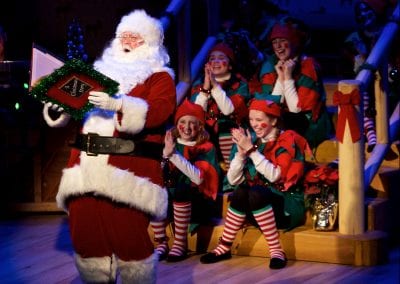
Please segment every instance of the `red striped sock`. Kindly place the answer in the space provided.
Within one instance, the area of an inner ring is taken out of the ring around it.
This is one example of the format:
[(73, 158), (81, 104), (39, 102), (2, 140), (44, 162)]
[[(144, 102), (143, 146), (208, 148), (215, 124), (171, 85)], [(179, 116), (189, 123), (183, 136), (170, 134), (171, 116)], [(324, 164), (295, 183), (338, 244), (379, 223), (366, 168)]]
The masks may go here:
[(377, 138), (375, 128), (374, 118), (369, 116), (367, 112), (370, 102), (368, 92), (367, 93), (363, 95), (364, 111), (364, 130), (367, 140), (367, 144), (370, 145), (375, 145), (377, 142)]
[(219, 136), (219, 145), (223, 158), (224, 162), (226, 166), (226, 170), (230, 169), (229, 168), (230, 162), (230, 157), (232, 146), (233, 146), (232, 137), (231, 135), (226, 135), (228, 136)]
[(220, 255), (230, 251), (231, 247), (231, 246), (225, 244), (228, 243), (233, 243), (237, 233), (242, 226), (244, 222), (245, 218), (246, 215), (244, 213), (237, 211), (230, 207), (229, 206), (227, 213), (226, 219), (225, 220), (225, 224), (223, 232), (221, 239), (222, 241), (213, 251), (216, 255)]
[(165, 254), (168, 250), (168, 240), (166, 236), (166, 228), (167, 222), (166, 220), (164, 221), (152, 221), (150, 222), (154, 233), (154, 240), (157, 242), (156, 251), (159, 255)]
[(191, 202), (173, 202), (174, 216), (174, 226), (175, 230), (174, 239), (173, 245), (169, 254), (169, 255), (178, 256), (182, 255), (186, 252), (187, 246), (187, 232), (190, 221), (191, 215)]
[(271, 206), (268, 206), (260, 210), (254, 211), (253, 214), (268, 244), (271, 258), (279, 258), (283, 260), (285, 259), (285, 254), (281, 246), (279, 239), (279, 235), (277, 229), (273, 210)]

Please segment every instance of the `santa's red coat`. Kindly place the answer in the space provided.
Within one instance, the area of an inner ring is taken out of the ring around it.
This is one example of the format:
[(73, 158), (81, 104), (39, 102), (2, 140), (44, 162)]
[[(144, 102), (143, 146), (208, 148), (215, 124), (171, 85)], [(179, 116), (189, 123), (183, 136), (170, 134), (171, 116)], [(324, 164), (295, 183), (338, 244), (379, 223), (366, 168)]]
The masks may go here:
[[(149, 158), (124, 155), (107, 155), (89, 156), (84, 152), (77, 149), (73, 149), (66, 169), (64, 169), (57, 197), (58, 205), (67, 210), (66, 201), (68, 197), (92, 192), (96, 195), (107, 197), (113, 200), (131, 206), (158, 218), (165, 217), (168, 200), (166, 191), (162, 186), (162, 174), (159, 161)], [(137, 85), (128, 95), (122, 95), (123, 102), (121, 112), (117, 113), (95, 109), (88, 114), (81, 130), (83, 134), (96, 133), (102, 136), (126, 136), (126, 134), (144, 137), (144, 140), (163, 144), (163, 136), (165, 132), (165, 126), (176, 106), (176, 95), (174, 81), (168, 72), (159, 72), (153, 74), (141, 84)]]

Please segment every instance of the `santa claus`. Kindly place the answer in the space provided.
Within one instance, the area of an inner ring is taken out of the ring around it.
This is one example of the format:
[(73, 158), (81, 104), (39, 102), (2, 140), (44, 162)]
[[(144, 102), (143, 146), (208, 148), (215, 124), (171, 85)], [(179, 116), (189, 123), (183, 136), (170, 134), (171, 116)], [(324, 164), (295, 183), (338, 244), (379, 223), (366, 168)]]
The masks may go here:
[[(95, 107), (87, 113), (82, 123), (81, 131), (76, 140), (67, 166), (63, 171), (58, 193), (56, 198), (58, 205), (68, 212), (72, 242), (75, 252), (76, 265), (83, 281), (93, 283), (111, 283), (116, 281), (117, 268), (123, 283), (155, 283), (157, 258), (147, 230), (150, 219), (165, 219), (168, 199), (163, 183), (160, 162), (166, 125), (176, 106), (176, 96), (173, 71), (167, 67), (169, 57), (163, 45), (163, 31), (160, 21), (151, 17), (142, 10), (136, 10), (122, 18), (116, 30), (116, 36), (104, 51), (102, 57), (94, 63), (95, 69), (119, 83), (119, 94), (113, 95), (98, 91), (90, 91), (89, 100)], [(49, 103), (44, 106), (44, 117), (49, 126), (56, 127), (65, 125), (71, 117), (59, 106)], [(60, 115), (55, 119), (49, 113), (50, 109), (58, 111)]]

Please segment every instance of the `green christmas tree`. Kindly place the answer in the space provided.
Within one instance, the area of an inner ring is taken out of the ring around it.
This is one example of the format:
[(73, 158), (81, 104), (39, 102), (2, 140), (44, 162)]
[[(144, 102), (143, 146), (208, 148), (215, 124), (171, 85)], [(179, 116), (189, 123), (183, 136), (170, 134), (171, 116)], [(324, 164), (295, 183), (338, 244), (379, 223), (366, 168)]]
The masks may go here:
[(69, 24), (67, 35), (68, 39), (67, 40), (67, 59), (70, 60), (74, 59), (78, 59), (84, 62), (87, 62), (88, 58), (88, 56), (85, 51), (84, 44), (84, 39), (81, 26), (80, 25), (76, 19), (74, 19), (70, 25)]

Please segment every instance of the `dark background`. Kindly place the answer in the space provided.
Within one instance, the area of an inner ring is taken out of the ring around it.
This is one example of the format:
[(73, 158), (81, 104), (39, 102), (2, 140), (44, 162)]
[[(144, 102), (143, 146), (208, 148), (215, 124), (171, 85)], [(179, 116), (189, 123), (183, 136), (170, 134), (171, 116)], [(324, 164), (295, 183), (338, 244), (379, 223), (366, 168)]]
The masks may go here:
[(148, 13), (155, 17), (159, 17), (168, 4), (169, 0), (116, 0), (112, 1), (108, 0), (87, 0), (83, 1), (71, 0), (16, 0), (12, 1), (3, 1), (0, 11), (0, 25), (2, 25), (7, 33), (8, 40), (6, 56), (8, 60), (30, 60), (32, 44), (33, 42), (45, 48), (58, 56), (65, 57), (66, 50), (67, 30), (70, 23), (75, 19), (81, 26), (84, 32), (84, 42), (86, 50), (91, 60), (98, 56), (108, 42), (113, 36), (117, 25), (122, 16), (135, 9), (146, 9)]
[[(65, 57), (67, 46), (67, 29), (74, 19), (78, 21), (83, 30), (85, 48), (91, 62), (101, 54), (104, 47), (114, 35), (115, 29), (122, 16), (135, 9), (145, 9), (150, 15), (160, 18), (171, 0), (32, 0), (15, 0), (13, 1), (3, 1), (0, 11), (0, 23), (4, 28), (8, 36), (6, 54), (7, 60), (30, 60), (32, 43), (36, 43), (51, 52), (61, 57)], [(313, 41), (309, 51), (315, 54), (335, 54), (348, 33), (354, 29), (352, 5), (353, 0), (337, 0), (325, 1), (311, 0), (307, 1), (283, 0), (250, 0), (246, 1), (234, 0), (220, 0), (221, 23), (228, 19), (233, 18), (243, 27), (256, 30), (259, 25), (260, 18), (274, 12), (269, 3), (277, 3), (278, 7), (294, 16), (298, 17), (307, 23), (311, 29)], [(205, 8), (207, 0), (191, 0), (192, 13), (191, 22), (195, 29), (192, 36), (192, 46), (195, 50), (204, 39), (204, 29), (207, 21)], [(170, 52), (174, 51), (173, 46), (175, 37), (172, 30), (167, 30), (166, 35), (166, 46), (171, 48)], [(246, 7), (241, 3), (247, 3)]]

